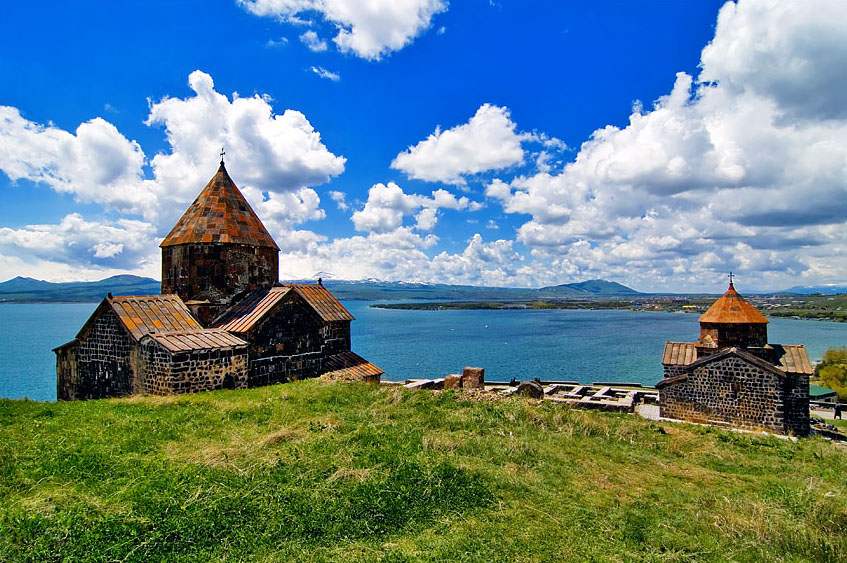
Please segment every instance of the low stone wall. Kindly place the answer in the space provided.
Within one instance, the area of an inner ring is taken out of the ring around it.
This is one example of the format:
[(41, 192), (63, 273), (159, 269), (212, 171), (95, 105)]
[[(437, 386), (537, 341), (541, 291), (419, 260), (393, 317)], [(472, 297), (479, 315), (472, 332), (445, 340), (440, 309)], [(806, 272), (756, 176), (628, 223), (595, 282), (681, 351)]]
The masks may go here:
[(322, 366), (326, 356), (322, 351), (295, 355), (283, 355), (255, 357), (250, 361), (249, 370), (249, 387), (255, 387), (315, 377), (323, 373)]
[(171, 354), (153, 342), (143, 344), (142, 351), (143, 387), (145, 393), (155, 395), (166, 395), (190, 393), (226, 388), (246, 388), (248, 383), (248, 357), (246, 349), (238, 350), (229, 349), (211, 350), (203, 350)]

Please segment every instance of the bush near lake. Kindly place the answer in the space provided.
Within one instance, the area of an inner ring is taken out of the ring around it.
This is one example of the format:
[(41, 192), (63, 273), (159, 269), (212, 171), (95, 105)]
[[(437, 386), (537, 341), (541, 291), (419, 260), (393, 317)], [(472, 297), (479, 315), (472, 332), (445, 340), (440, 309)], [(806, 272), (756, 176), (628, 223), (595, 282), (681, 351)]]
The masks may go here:
[(830, 388), (836, 392), (840, 400), (847, 400), (847, 347), (841, 347), (828, 349), (821, 361), (816, 367), (816, 377), (822, 384)]
[(362, 384), (326, 384), (309, 381), (242, 391), (225, 391), (166, 398), (136, 398), (55, 404), (0, 400), (0, 560), (245, 561), (392, 561), (423, 560), (516, 561), (604, 560), (678, 561), (847, 560), (847, 450), (818, 438), (795, 441), (692, 425), (650, 422), (631, 415), (579, 411), (563, 405), (522, 400), (478, 401), (453, 392), (436, 393)]

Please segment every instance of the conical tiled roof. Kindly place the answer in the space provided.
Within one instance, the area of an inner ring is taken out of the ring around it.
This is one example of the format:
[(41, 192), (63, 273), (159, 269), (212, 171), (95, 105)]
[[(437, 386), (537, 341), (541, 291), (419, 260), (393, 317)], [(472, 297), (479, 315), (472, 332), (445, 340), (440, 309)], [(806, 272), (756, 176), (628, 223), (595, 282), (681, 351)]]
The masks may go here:
[(698, 320), (702, 323), (727, 324), (733, 323), (742, 324), (761, 324), (768, 323), (767, 318), (763, 315), (752, 305), (744, 299), (741, 295), (737, 293), (731, 281), (728, 290), (714, 303), (710, 307)]
[(197, 243), (228, 243), (243, 244), (280, 249), (228, 174), (222, 161), (218, 170), (189, 208), (185, 212), (162, 242), (160, 247)]

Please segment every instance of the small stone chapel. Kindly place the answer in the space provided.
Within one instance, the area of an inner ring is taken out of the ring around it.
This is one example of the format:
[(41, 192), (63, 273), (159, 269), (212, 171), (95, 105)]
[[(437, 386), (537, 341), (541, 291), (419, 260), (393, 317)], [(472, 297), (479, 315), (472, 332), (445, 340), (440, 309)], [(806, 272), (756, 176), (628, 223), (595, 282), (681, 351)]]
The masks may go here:
[(813, 372), (805, 347), (799, 344), (785, 345), (768, 343), (767, 318), (739, 294), (730, 279), (729, 289), (700, 317), (700, 339), (695, 342), (669, 342), (665, 344), (663, 359), (664, 377), (656, 386), (659, 391), (660, 413), (662, 417), (804, 436), (810, 432), (809, 407), (809, 377)]
[(169, 395), (225, 388), (245, 388), (325, 375), (337, 379), (379, 380), (383, 371), (351, 351), (350, 324), (354, 317), (323, 284), (279, 284), (279, 247), (228, 174), (222, 159), (219, 169), (162, 242), (162, 295), (132, 296), (106, 296), (73, 340), (55, 349), (57, 360), (57, 395), (60, 400), (90, 399), (137, 394)]

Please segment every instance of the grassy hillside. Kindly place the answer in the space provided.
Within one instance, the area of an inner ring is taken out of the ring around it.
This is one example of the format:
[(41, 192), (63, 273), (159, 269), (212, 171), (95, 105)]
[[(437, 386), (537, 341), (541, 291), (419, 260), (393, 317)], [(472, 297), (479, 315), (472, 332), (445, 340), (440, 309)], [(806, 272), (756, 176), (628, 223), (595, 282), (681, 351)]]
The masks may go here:
[(313, 560), (666, 560), (671, 561), (846, 560), (847, 552), (847, 451), (818, 439), (795, 442), (693, 426), (651, 423), (632, 416), (579, 411), (555, 404), (534, 405), (517, 398), (493, 403), (457, 399), (451, 392), (440, 394), (364, 385), (328, 385), (311, 381), (244, 391), (217, 392), (174, 398), (144, 398), (63, 404), (0, 401), (0, 560), (260, 560), (264, 561)]

